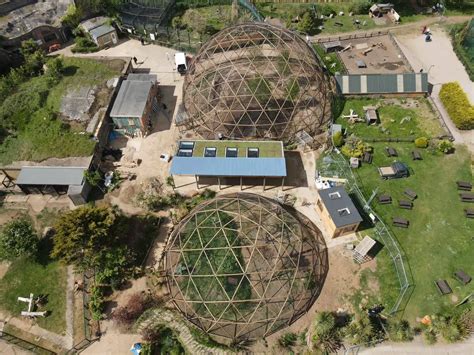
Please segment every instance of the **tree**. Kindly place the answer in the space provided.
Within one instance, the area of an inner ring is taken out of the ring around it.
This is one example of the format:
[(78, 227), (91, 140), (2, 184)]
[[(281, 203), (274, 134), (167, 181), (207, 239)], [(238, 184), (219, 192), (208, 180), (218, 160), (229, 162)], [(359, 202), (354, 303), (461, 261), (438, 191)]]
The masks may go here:
[(85, 206), (69, 212), (61, 216), (56, 224), (55, 229), (56, 233), (53, 240), (53, 248), (51, 256), (60, 260), (68, 264), (73, 264), (81, 270), (85, 270), (91, 268), (101, 265), (104, 256), (102, 252), (117, 246), (120, 240), (118, 232), (121, 228), (122, 223), (120, 213), (114, 209), (99, 207)]
[(38, 238), (30, 222), (24, 219), (19, 219), (8, 222), (0, 235), (0, 259), (12, 259), (23, 256), (33, 256), (36, 254), (38, 246)]
[(438, 145), (438, 149), (439, 151), (445, 153), (443, 154), (448, 154), (452, 153), (454, 149), (454, 145), (451, 141), (447, 140), (441, 140)]
[(124, 281), (130, 276), (132, 263), (135, 259), (128, 247), (122, 246), (117, 246), (106, 250), (101, 251), (95, 266), (97, 270), (96, 279), (97, 283), (106, 285), (116, 289), (123, 284)]
[(297, 25), (297, 29), (302, 32), (309, 34), (313, 34), (316, 32), (317, 28), (316, 20), (310, 11), (306, 11), (302, 16), (301, 20), (299, 21)]
[(31, 39), (22, 42), (21, 45), (20, 51), (25, 61), (23, 65), (22, 64), (22, 69), (25, 75), (31, 77), (35, 76), (41, 73), (43, 65), (46, 57), (44, 51), (40, 48), (36, 42)]
[(88, 170), (84, 171), (84, 177), (87, 182), (88, 183), (92, 186), (94, 187), (98, 186), (101, 181), (102, 181), (102, 177), (99, 171), (97, 170), (96, 170), (92, 172)]
[(368, 344), (373, 341), (377, 339), (380, 335), (376, 328), (373, 325), (369, 318), (363, 317), (352, 321), (345, 329), (345, 335), (347, 340), (352, 344)]
[(62, 77), (63, 69), (64, 69), (64, 65), (63, 61), (61, 57), (56, 57), (48, 62), (47, 65), (46, 75), (50, 76), (52, 78), (57, 81)]
[(354, 14), (367, 15), (372, 4), (370, 0), (356, 0), (351, 4), (349, 8), (349, 12), (353, 12)]
[(316, 316), (313, 324), (311, 330), (311, 337), (313, 348), (325, 352), (336, 352), (336, 350), (340, 348), (341, 344), (340, 334), (336, 326), (336, 320), (334, 314), (329, 312), (319, 312)]

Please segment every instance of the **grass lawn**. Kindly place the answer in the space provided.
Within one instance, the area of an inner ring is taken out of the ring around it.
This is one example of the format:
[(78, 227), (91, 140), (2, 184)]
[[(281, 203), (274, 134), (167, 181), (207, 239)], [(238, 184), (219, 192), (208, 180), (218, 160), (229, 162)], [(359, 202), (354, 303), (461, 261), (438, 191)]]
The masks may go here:
[[(414, 100), (399, 100), (393, 99), (389, 100), (369, 99), (350, 99), (345, 101), (344, 108), (340, 117), (336, 118), (336, 123), (341, 124), (346, 131), (346, 136), (353, 134), (361, 138), (378, 138), (389, 137), (404, 138), (425, 136), (429, 138), (445, 134), (432, 112), (432, 108), (424, 97)], [(363, 106), (380, 105), (378, 113), (380, 124), (373, 126), (368, 126), (364, 123), (349, 124), (347, 118), (343, 118), (342, 115), (349, 115), (351, 109), (363, 119), (364, 113)], [(407, 102), (413, 103), (408, 106)]]
[(66, 309), (66, 268), (57, 262), (49, 262), (44, 265), (31, 260), (21, 259), (13, 261), (4, 277), (0, 281), (0, 304), (2, 308), (8, 311), (16, 317), (20, 317), (20, 312), (26, 309), (26, 303), (16, 301), (18, 296), (28, 297), (31, 292), (36, 296), (42, 294), (47, 296), (48, 302), (44, 309), (52, 313), (46, 317), (38, 317), (37, 320), (39, 326), (59, 334), (64, 333), (66, 325), (65, 313)]
[(313, 44), (313, 46), (316, 51), (328, 69), (332, 74), (345, 72), (345, 69), (343, 64), (339, 59), (336, 53), (325, 53), (324, 49), (319, 45), (317, 44)]
[(195, 146), (193, 152), (194, 157), (204, 157), (204, 149), (207, 147), (213, 147), (217, 149), (216, 154), (217, 157), (225, 157), (226, 147), (234, 147), (238, 148), (238, 157), (247, 157), (247, 148), (259, 148), (259, 157), (282, 157), (282, 147), (280, 142), (271, 142), (253, 141), (249, 142), (241, 141), (201, 141), (197, 140), (199, 141), (195, 141)]
[(8, 164), (14, 161), (22, 160), (41, 161), (52, 157), (61, 158), (75, 156), (87, 156), (92, 154), (95, 144), (87, 134), (83, 134), (70, 124), (64, 122), (56, 117), (59, 110), (61, 99), (66, 92), (71, 88), (79, 87), (87, 85), (98, 85), (113, 77), (118, 76), (123, 65), (123, 60), (113, 60), (109, 62), (78, 58), (64, 58), (64, 73), (59, 82), (51, 87), (51, 82), (44, 76), (34, 77), (21, 84), (4, 103), (0, 103), (0, 110), (7, 100), (9, 109), (13, 111), (8, 115), (12, 121), (19, 122), (17, 129), (3, 140), (0, 146), (0, 164)]
[[(365, 164), (355, 172), (365, 196), (369, 196), (374, 189), (379, 188), (378, 193), (386, 193), (392, 196), (393, 201), (392, 205), (378, 205), (375, 201), (372, 206), (391, 229), (401, 245), (410, 266), (414, 282), (414, 289), (403, 316), (413, 321), (417, 317), (444, 311), (452, 307), (465, 296), (474, 291), (473, 285), (463, 286), (451, 276), (456, 269), (462, 269), (470, 275), (474, 275), (471, 244), (474, 233), (474, 221), (465, 219), (463, 209), (468, 205), (460, 202), (455, 182), (457, 180), (473, 181), (470, 166), (470, 156), (465, 146), (458, 146), (455, 154), (445, 155), (422, 150), (423, 161), (412, 162), (410, 152), (414, 147), (412, 143), (403, 143), (391, 144), (399, 153), (398, 161), (407, 162), (413, 174), (407, 179), (381, 180), (376, 167), (390, 164), (394, 159), (386, 157), (383, 150), (387, 143), (374, 143), (375, 153), (372, 166)], [(378, 258), (378, 275), (383, 299), (393, 300), (394, 292), (393, 273), (387, 265), (394, 269), (389, 258)], [(405, 210), (397, 207), (398, 199), (406, 199), (402, 193), (405, 188), (411, 188), (418, 194), (413, 210)], [(446, 279), (453, 290), (453, 295), (440, 296), (434, 284), (436, 279)], [(409, 229), (391, 228), (391, 220), (394, 216), (408, 219), (410, 223)], [(362, 231), (362, 235), (370, 234), (370, 230)], [(386, 273), (392, 272), (392, 276), (386, 278)]]

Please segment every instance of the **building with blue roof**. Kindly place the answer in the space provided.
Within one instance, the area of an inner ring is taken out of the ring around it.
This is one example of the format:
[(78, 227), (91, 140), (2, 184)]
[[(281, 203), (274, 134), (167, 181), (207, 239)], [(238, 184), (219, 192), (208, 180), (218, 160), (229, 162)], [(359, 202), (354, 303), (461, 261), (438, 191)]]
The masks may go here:
[(242, 141), (220, 140), (196, 140), (194, 141), (184, 140), (179, 142), (177, 152), (173, 158), (170, 170), (170, 176), (180, 175), (193, 176), (199, 189), (199, 178), (210, 177), (217, 178), (217, 183), (221, 188), (221, 178), (239, 178), (241, 189), (245, 178), (263, 178), (263, 188), (265, 190), (266, 178), (281, 178), (282, 186), (287, 175), (283, 146), (282, 141)]

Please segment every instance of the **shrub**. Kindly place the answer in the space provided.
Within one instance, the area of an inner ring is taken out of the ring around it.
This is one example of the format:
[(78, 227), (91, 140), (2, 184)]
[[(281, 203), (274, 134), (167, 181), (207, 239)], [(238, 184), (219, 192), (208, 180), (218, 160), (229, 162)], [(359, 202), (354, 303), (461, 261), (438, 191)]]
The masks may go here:
[(279, 345), (285, 348), (289, 348), (293, 346), (296, 342), (298, 338), (297, 334), (290, 332), (291, 333), (286, 333), (279, 338), (278, 341)]
[(429, 141), (428, 138), (424, 137), (419, 137), (415, 139), (415, 146), (418, 148), (427, 148), (428, 146)]
[(354, 14), (365, 15), (368, 13), (371, 6), (371, 1), (367, 0), (359, 0), (352, 2), (352, 3), (349, 8), (349, 12), (353, 12)]
[(74, 53), (90, 53), (95, 52), (99, 50), (99, 48), (90, 38), (86, 36), (84, 37), (79, 36), (75, 38), (75, 41), (76, 45), (70, 50)]
[(105, 306), (105, 301), (102, 290), (100, 287), (96, 286), (92, 286), (90, 290), (91, 295), (90, 298), (88, 305), (93, 319), (97, 321), (102, 319)]
[(447, 343), (452, 343), (460, 341), (466, 339), (470, 336), (474, 322), (472, 311), (468, 311), (459, 315), (445, 317), (441, 317), (438, 325), (437, 323), (437, 328), (439, 329), (442, 336)]
[(444, 153), (445, 154), (449, 154), (453, 152), (454, 150), (454, 145), (451, 141), (447, 140), (441, 140), (438, 144), (438, 149), (439, 151)]
[(36, 254), (39, 240), (30, 222), (24, 219), (17, 219), (19, 220), (14, 220), (8, 223), (0, 235), (0, 259), (11, 259), (23, 256), (32, 256)]
[(474, 129), (474, 106), (470, 104), (470, 102), (466, 94), (457, 82), (450, 82), (442, 85), (440, 92), (440, 98), (448, 113), (452, 121), (453, 121), (457, 128), (464, 130)]
[(132, 325), (146, 310), (150, 308), (154, 305), (154, 301), (151, 295), (146, 294), (142, 293), (134, 293), (130, 298), (125, 306), (117, 308), (113, 313), (112, 318), (120, 325), (128, 327)]
[(426, 343), (430, 345), (435, 344), (437, 340), (436, 334), (433, 330), (429, 329), (426, 329), (423, 333), (423, 337)]
[(407, 320), (396, 320), (390, 322), (388, 326), (388, 331), (390, 340), (397, 342), (405, 342), (413, 340), (414, 332)]
[(373, 326), (372, 322), (368, 318), (364, 317), (359, 319), (353, 320), (344, 330), (345, 336), (348, 341), (352, 344), (356, 345), (363, 344), (368, 344), (373, 341), (377, 339), (382, 337), (378, 330)]
[(311, 337), (313, 348), (321, 351), (325, 353), (335, 352), (339, 349), (341, 345), (341, 341), (338, 329), (336, 327), (336, 319), (333, 313), (327, 312), (319, 312), (316, 316), (313, 324), (311, 330)]
[(344, 138), (341, 131), (337, 131), (333, 136), (333, 143), (335, 147), (341, 147), (344, 143)]
[(346, 141), (344, 146), (342, 146), (341, 151), (341, 153), (348, 157), (356, 157), (360, 158), (365, 152), (370, 152), (372, 151), (372, 147), (365, 143), (361, 140), (355, 137), (349, 137)]

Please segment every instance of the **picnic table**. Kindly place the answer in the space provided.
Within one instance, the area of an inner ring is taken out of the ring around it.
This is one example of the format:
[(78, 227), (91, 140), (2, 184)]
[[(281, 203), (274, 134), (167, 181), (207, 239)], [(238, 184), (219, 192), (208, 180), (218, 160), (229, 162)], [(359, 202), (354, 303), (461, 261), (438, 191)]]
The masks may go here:
[(388, 157), (397, 157), (398, 155), (397, 151), (394, 148), (390, 147), (385, 147), (385, 150)]
[(474, 202), (474, 193), (469, 193), (465, 192), (467, 193), (460, 193), (461, 201), (464, 202)]
[(411, 152), (413, 160), (422, 160), (422, 158), (421, 154), (418, 150), (414, 150)]
[(413, 203), (411, 201), (405, 200), (399, 200), (399, 206), (400, 208), (409, 209), (411, 210), (413, 207)]
[(380, 205), (381, 204), (391, 204), (392, 200), (391, 196), (386, 194), (381, 194), (383, 195), (379, 195), (378, 200)]
[(459, 270), (454, 273), (454, 277), (464, 284), (465, 285), (469, 283), (472, 279), (471, 277), (462, 270)]
[(394, 226), (404, 228), (408, 228), (409, 224), (409, 221), (403, 218), (397, 217), (393, 217), (392, 220)]
[(474, 209), (472, 209), (467, 208), (465, 209), (464, 210), (466, 219), (467, 218), (473, 218), (474, 220)]
[(373, 158), (373, 154), (369, 152), (365, 152), (363, 158), (363, 162), (370, 164), (372, 163)]
[(439, 291), (442, 295), (444, 295), (452, 293), (452, 290), (446, 280), (437, 280), (436, 282), (435, 280), (435, 285), (436, 285)]
[(406, 190), (405, 188), (404, 194), (413, 201), (414, 200), (418, 197), (417, 196), (416, 192), (408, 188)]
[(470, 182), (462, 181), (457, 181), (456, 183), (459, 191), (460, 190), (471, 191), (472, 187), (472, 184)]

